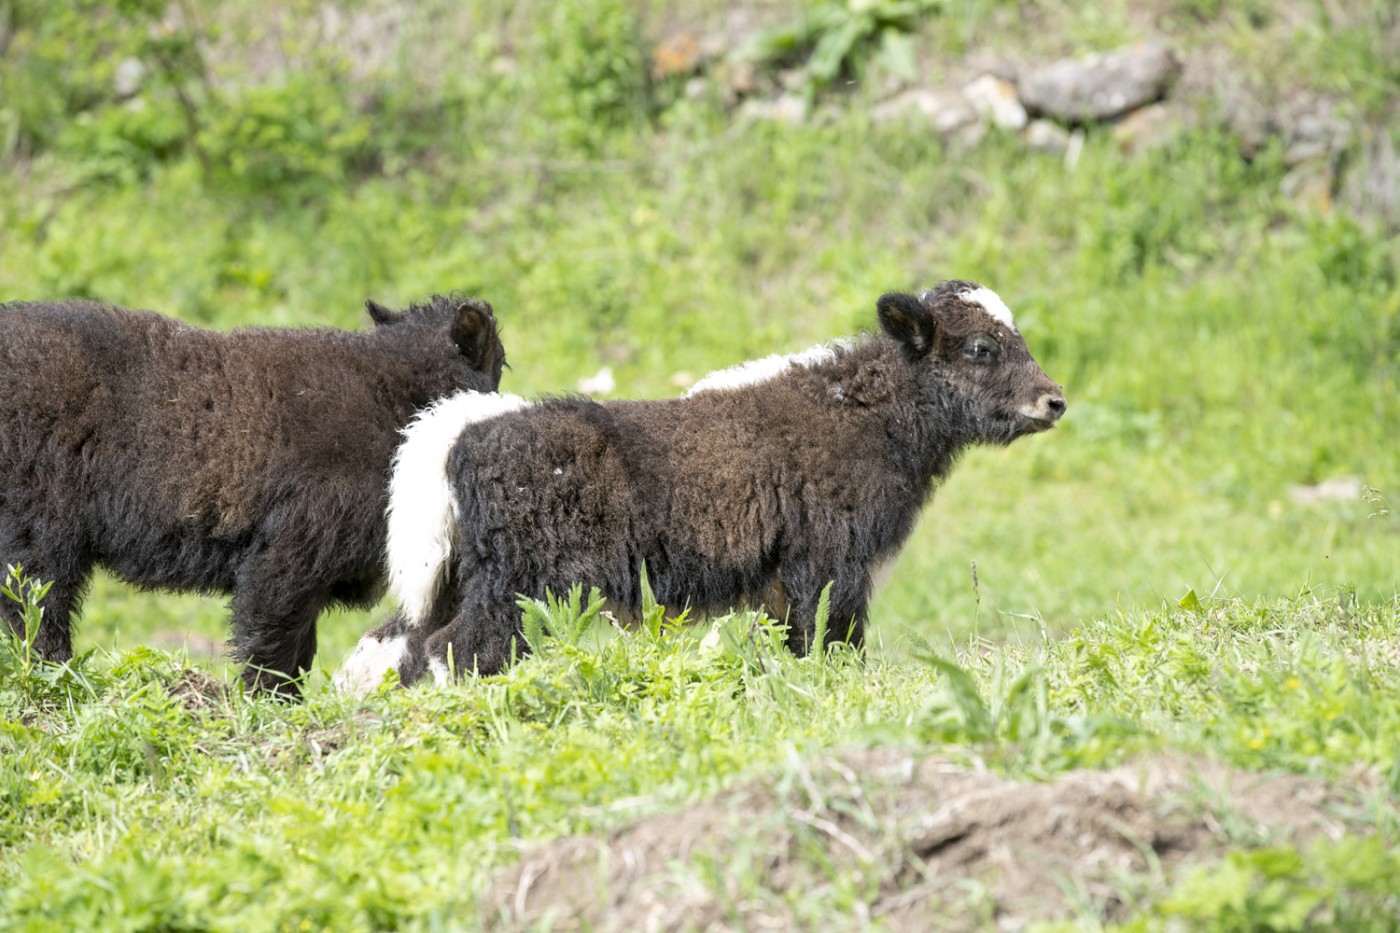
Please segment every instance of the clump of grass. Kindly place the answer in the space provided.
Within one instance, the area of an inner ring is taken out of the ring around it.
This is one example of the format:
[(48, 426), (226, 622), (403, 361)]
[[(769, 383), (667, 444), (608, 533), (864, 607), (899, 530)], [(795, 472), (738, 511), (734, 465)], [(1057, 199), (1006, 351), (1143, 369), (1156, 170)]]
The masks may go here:
[(91, 694), (94, 688), (87, 675), (88, 657), (80, 656), (62, 664), (48, 663), (35, 652), (34, 645), (43, 617), (43, 601), (51, 586), (51, 581), (40, 581), (27, 575), (22, 566), (11, 565), (6, 568), (6, 576), (0, 586), (0, 599), (9, 602), (21, 630), (17, 630), (9, 625), (0, 625), (0, 707), (18, 711), (23, 715), (32, 715), (40, 706), (49, 706)]
[(944, 5), (938, 0), (869, 0), (853, 3), (843, 1), (823, 3), (805, 11), (795, 22), (764, 31), (751, 39), (739, 54), (771, 66), (802, 64), (802, 87), (809, 98), (843, 78), (852, 79), (868, 70), (872, 64), (901, 79), (913, 80), (917, 74), (915, 35), (922, 19), (930, 19)]
[(33, 646), (41, 625), (43, 612), (41, 604), (52, 583), (32, 580), (24, 572), (22, 566), (10, 565), (6, 569), (6, 578), (0, 586), (0, 596), (14, 604), (10, 609), (18, 614), (20, 629), (8, 628), (0, 640), (0, 671), (20, 682), (31, 681), (37, 661)]

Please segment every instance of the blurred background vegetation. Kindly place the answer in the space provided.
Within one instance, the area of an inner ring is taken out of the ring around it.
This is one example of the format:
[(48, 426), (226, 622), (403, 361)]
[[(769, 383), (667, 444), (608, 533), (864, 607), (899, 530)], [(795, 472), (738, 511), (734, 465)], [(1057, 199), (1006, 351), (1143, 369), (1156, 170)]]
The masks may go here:
[[(466, 5), (439, 0), (0, 0), (0, 300), (87, 296), (212, 325), (364, 326), (364, 298), (395, 304), (458, 288), (496, 305), (512, 366), (502, 388), (525, 394), (569, 392), (606, 365), (620, 397), (672, 395), (707, 370), (871, 328), (876, 296), (956, 277), (981, 280), (1006, 298), (1039, 361), (1068, 390), (1069, 415), (1053, 434), (970, 455), (933, 501), (872, 616), (875, 651), (901, 653), (908, 639), (1036, 638), (1088, 619), (1192, 597), (1288, 596), (1319, 588), (1382, 601), (1400, 589), (1400, 247), (1395, 149), (1400, 128), (1400, 17), (1389, 0), (1060, 2), (1056, 0), (681, 0), (490, 0)], [(1018, 69), (1154, 38), (1168, 40), (1185, 63), (1163, 131), (1142, 144), (1126, 122), (1049, 121), (1057, 142), (1037, 146), (1019, 125), (984, 121), (958, 134), (917, 116), (882, 118), (882, 106), (915, 88), (958, 88), (986, 72), (1013, 88)], [(88, 601), (80, 646), (182, 645), (212, 654), (225, 633), (221, 600), (144, 594), (102, 579)], [(332, 668), (379, 613), (333, 615), (321, 625), (322, 664)], [(1318, 163), (1295, 156), (1320, 100), (1333, 132)]]

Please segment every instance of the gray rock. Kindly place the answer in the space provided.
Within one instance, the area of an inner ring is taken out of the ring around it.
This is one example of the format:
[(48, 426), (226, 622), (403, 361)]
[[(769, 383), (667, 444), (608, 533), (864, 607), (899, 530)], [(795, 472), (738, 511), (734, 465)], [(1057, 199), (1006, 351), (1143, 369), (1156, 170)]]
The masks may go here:
[(1343, 154), (1351, 147), (1354, 133), (1351, 123), (1341, 115), (1335, 102), (1325, 97), (1300, 92), (1283, 97), (1270, 94), (1268, 90), (1233, 79), (1223, 79), (1215, 87), (1215, 101), (1222, 124), (1238, 137), (1242, 154), (1250, 159), (1276, 139), (1282, 144), (1284, 164), (1291, 169), (1318, 161), (1327, 163), (1335, 169)]
[(1114, 124), (1112, 134), (1115, 141), (1123, 152), (1134, 155), (1166, 146), (1176, 139), (1186, 127), (1187, 115), (1178, 108), (1174, 108), (1163, 102), (1158, 102), (1135, 110), (1127, 114)]
[(1277, 131), (1270, 109), (1259, 89), (1230, 70), (1220, 73), (1212, 90), (1215, 107), (1221, 124), (1237, 138), (1241, 154), (1247, 159), (1252, 160)]
[(773, 99), (765, 99), (751, 98), (743, 102), (738, 111), (738, 119), (753, 121), (770, 121), (794, 125), (804, 123), (810, 114), (806, 99), (800, 95), (792, 93), (785, 93)]
[(948, 136), (976, 123), (979, 117), (967, 100), (957, 91), (942, 89), (935, 90), (915, 88), (888, 99), (875, 106), (871, 112), (871, 119), (878, 123), (914, 120), (927, 123), (939, 136)]
[(1162, 98), (1181, 69), (1181, 63), (1174, 51), (1164, 42), (1155, 40), (1077, 59), (1067, 59), (1029, 70), (1020, 77), (1019, 87), (1021, 100), (1030, 111), (1069, 121), (1081, 122), (1110, 119)]
[(1334, 163), (1350, 144), (1352, 133), (1351, 124), (1337, 115), (1335, 106), (1326, 99), (1317, 98), (1295, 102), (1285, 108), (1276, 120), (1282, 126), (1285, 143), (1284, 162), (1291, 167), (1318, 160)]
[(1029, 115), (1017, 94), (1016, 87), (1009, 81), (987, 74), (976, 79), (963, 88), (963, 95), (974, 110), (986, 121), (1003, 128), (1018, 131), (1026, 127)]
[(119, 62), (115, 70), (113, 82), (113, 93), (117, 100), (126, 100), (136, 95), (140, 90), (146, 74), (146, 68), (140, 60), (133, 57), (128, 57)]
[(1070, 146), (1071, 136), (1068, 130), (1053, 121), (1037, 118), (1029, 123), (1023, 135), (1025, 142), (1033, 149), (1054, 154), (1064, 154)]
[(1400, 232), (1400, 154), (1390, 132), (1381, 126), (1361, 145), (1354, 161), (1348, 166), (1342, 186), (1341, 201), (1348, 211), (1357, 217), (1378, 222), (1388, 233)]

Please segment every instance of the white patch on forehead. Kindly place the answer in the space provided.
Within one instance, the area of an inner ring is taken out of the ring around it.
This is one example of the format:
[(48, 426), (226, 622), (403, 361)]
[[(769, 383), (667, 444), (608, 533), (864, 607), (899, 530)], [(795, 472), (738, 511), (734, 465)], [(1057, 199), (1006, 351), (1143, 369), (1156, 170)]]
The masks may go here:
[(1011, 311), (997, 293), (985, 287), (960, 292), (958, 297), (964, 300), (981, 305), (989, 315), (1005, 325), (1013, 331), (1017, 331)]
[(836, 341), (829, 344), (819, 345), (798, 353), (786, 355), (776, 354), (710, 373), (693, 385), (686, 393), (687, 398), (702, 392), (717, 390), (732, 390), (772, 380), (796, 366), (809, 368), (835, 359), (839, 350), (844, 349), (846, 342)]
[(396, 452), (389, 488), (387, 552), (390, 591), (411, 623), (420, 624), (426, 617), (439, 591), (453, 548), (457, 507), (446, 465), (452, 447), (467, 425), (487, 420), (528, 406), (530, 402), (516, 395), (463, 391), (438, 401), (424, 409), (403, 431), (404, 439)]
[(363, 697), (379, 685), (388, 671), (397, 667), (407, 651), (407, 636), (392, 637), (382, 642), (376, 637), (365, 635), (334, 677), (334, 686), (339, 693), (351, 693), (358, 698)]

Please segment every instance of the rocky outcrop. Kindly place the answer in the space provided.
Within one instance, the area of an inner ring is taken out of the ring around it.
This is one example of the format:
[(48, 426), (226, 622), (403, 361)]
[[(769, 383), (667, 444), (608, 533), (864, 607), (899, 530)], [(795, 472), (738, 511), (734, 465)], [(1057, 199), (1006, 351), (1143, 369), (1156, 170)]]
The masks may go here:
[(1181, 62), (1175, 51), (1162, 40), (1153, 40), (1104, 53), (1058, 61), (1030, 69), (1017, 81), (1021, 100), (1029, 111), (1070, 123), (1110, 120), (1162, 99), (1181, 70)]
[[(1017, 134), (1031, 150), (1060, 155), (1072, 165), (1087, 135), (1103, 126), (1126, 156), (1137, 156), (1173, 143), (1188, 131), (1213, 124), (1236, 138), (1242, 158), (1252, 160), (1270, 146), (1281, 152), (1286, 173), (1280, 184), (1282, 193), (1300, 207), (1325, 212), (1340, 208), (1400, 230), (1400, 164), (1396, 143), (1386, 128), (1361, 125), (1341, 100), (1320, 94), (1262, 85), (1220, 45), (1182, 50), (1161, 35), (1138, 42), (1086, 55), (1041, 62), (1012, 61), (974, 48), (960, 62), (939, 62), (941, 80), (923, 83), (887, 80), (889, 95), (869, 109), (875, 123), (902, 122), (918, 125), (960, 152), (976, 147), (989, 132)], [(753, 47), (729, 24), (724, 40), (671, 38), (657, 48), (658, 73), (694, 75), (691, 82), (706, 82), (745, 119), (802, 124), (869, 97), (803, 91), (801, 62), (789, 58), (776, 65), (746, 56), (742, 49)]]

